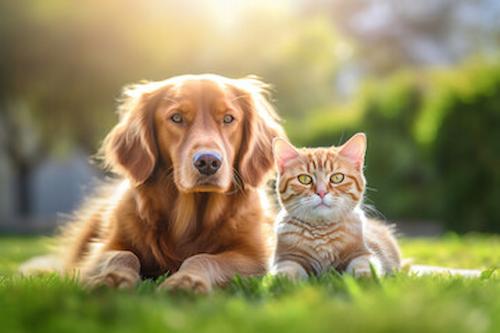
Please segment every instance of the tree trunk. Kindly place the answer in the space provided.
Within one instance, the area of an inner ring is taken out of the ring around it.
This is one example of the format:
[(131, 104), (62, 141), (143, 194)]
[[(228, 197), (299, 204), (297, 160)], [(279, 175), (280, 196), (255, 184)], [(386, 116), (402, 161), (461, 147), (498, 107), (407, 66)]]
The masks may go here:
[(32, 166), (26, 163), (20, 163), (14, 166), (16, 174), (15, 176), (16, 180), (15, 186), (17, 195), (16, 212), (19, 216), (23, 217), (27, 217), (31, 215), (33, 207), (32, 206), (31, 180)]

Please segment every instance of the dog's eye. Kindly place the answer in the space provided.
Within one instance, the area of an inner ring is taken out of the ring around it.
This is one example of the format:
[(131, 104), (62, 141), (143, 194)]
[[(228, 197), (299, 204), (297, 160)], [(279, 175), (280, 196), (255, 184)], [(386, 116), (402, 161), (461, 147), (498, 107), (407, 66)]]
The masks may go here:
[(229, 115), (225, 115), (223, 119), (224, 124), (229, 124), (233, 122), (234, 121), (234, 117), (233, 116), (228, 114)]
[(182, 123), (183, 121), (183, 117), (180, 113), (176, 113), (174, 114), (169, 118), (175, 123)]

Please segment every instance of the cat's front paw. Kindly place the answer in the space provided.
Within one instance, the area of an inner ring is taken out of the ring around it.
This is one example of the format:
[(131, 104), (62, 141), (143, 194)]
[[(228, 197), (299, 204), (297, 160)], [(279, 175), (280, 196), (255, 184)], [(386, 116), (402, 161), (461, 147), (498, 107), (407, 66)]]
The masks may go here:
[(287, 277), (289, 279), (295, 281), (306, 279), (308, 275), (305, 269), (298, 263), (291, 261), (283, 261), (275, 264), (271, 271), (272, 275), (281, 276)]
[(377, 276), (382, 275), (382, 266), (380, 262), (377, 258), (373, 257), (369, 257), (363, 256), (364, 257), (359, 257), (352, 260), (346, 268), (346, 272), (358, 278), (367, 277), (372, 277), (373, 273), (372, 272), (372, 268)]

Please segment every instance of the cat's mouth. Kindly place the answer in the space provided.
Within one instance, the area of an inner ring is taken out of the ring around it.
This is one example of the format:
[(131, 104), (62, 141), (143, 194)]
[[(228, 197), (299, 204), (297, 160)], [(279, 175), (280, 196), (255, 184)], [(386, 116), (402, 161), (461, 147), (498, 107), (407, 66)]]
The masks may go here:
[(314, 207), (316, 208), (331, 208), (330, 205), (325, 204), (327, 203), (322, 202), (320, 203), (319, 204)]

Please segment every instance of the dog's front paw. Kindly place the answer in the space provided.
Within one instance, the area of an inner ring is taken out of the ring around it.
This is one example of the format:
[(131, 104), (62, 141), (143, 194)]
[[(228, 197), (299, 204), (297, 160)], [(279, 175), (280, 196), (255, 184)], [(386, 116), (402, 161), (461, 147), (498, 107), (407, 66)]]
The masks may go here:
[(91, 288), (95, 288), (99, 287), (104, 286), (112, 288), (127, 289), (133, 288), (140, 280), (140, 275), (135, 271), (131, 269), (122, 269), (118, 270), (111, 270), (103, 272), (98, 275), (85, 278), (84, 281), (86, 286)]
[(161, 290), (179, 290), (192, 291), (199, 294), (204, 294), (209, 293), (212, 289), (210, 282), (208, 280), (201, 276), (193, 274), (181, 272), (177, 272), (165, 280), (158, 288)]

